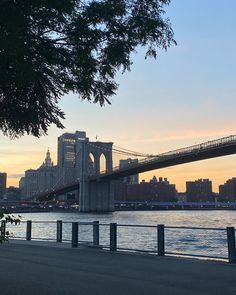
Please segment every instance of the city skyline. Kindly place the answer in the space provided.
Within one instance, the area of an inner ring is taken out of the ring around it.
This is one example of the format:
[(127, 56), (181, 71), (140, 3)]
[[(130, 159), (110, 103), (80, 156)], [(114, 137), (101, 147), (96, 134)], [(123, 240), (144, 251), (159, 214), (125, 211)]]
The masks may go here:
[[(54, 162), (51, 157), (51, 153), (48, 147), (46, 153), (45, 151), (45, 156), (41, 161), (40, 165), (37, 167), (31, 167), (27, 169), (26, 170), (27, 173), (33, 171), (33, 173), (37, 170), (39, 170), (47, 166), (57, 168), (57, 164), (55, 163), (60, 163), (58, 167), (58, 168), (62, 165), (61, 161), (61, 157), (65, 158), (65, 155), (62, 157), (62, 153), (61, 149), (59, 152), (59, 147), (64, 142), (61, 142), (57, 149), (57, 155), (59, 155), (60, 159), (54, 159)], [(151, 182), (152, 182), (153, 178), (162, 179), (167, 179), (166, 175), (164, 175), (160, 172), (164, 169), (160, 169), (156, 170), (151, 170), (147, 173), (141, 173), (136, 175), (133, 175), (131, 179), (133, 179), (134, 183)], [(176, 188), (178, 192), (182, 193), (186, 192), (187, 184), (187, 182), (192, 182), (204, 180), (210, 180), (209, 177), (200, 177), (196, 179), (185, 179), (184, 183), (182, 185), (183, 189), (180, 191), (177, 186), (176, 187)], [(74, 133), (65, 133), (61, 135), (58, 139), (58, 142), (63, 140), (61, 139), (65, 138), (69, 138), (76, 135), (82, 136), (86, 136), (86, 132), (84, 131), (77, 131)], [(121, 159), (118, 159), (120, 167), (125, 166), (129, 163), (136, 162), (137, 164), (138, 160), (137, 158), (125, 158), (121, 155)], [(219, 187), (223, 185), (227, 181), (235, 178), (236, 177), (232, 176), (228, 179), (226, 179), (216, 187), (213, 182), (213, 190), (211, 191), (218, 193), (219, 191)], [(23, 174), (18, 176), (19, 178), (20, 176), (24, 178), (26, 175), (24, 172)], [(150, 178), (147, 178), (147, 175), (147, 174), (151, 175)], [(101, 162), (100, 165), (104, 165), (106, 164)], [(177, 184), (172, 181), (173, 184), (175, 185)], [(69, 178), (70, 183), (72, 178)], [(12, 185), (7, 185), (8, 188)], [(146, 177), (140, 177), (144, 175), (146, 176)], [(158, 174), (154, 174), (155, 171)], [(168, 169), (173, 167), (168, 167), (170, 168), (165, 168)], [(216, 189), (214, 189), (215, 186)], [(114, 164), (113, 167), (115, 166)]]
[[(231, 28), (236, 25), (236, 21), (233, 13), (236, 7), (235, 1), (227, 1), (227, 5), (222, 6), (220, 1), (191, 1), (183, 0), (172, 2), (166, 14), (171, 20), (178, 45), (171, 48), (166, 52), (160, 51), (157, 60), (144, 60), (144, 55), (142, 49), (138, 49), (138, 54), (133, 55), (134, 64), (131, 72), (117, 77), (120, 87), (116, 97), (112, 98), (112, 106), (101, 107), (81, 101), (71, 94), (62, 99), (61, 106), (66, 111), (65, 130), (61, 130), (51, 127), (47, 136), (38, 139), (27, 135), (15, 141), (1, 135), (0, 158), (0, 172), (6, 171), (9, 176), (8, 185), (18, 185), (19, 176), (26, 170), (40, 166), (46, 150), (49, 146), (54, 162), (56, 162), (56, 137), (67, 131), (86, 130), (90, 137), (103, 141), (111, 141), (120, 146), (146, 153), (159, 153), (221, 137), (235, 134), (234, 122), (235, 118), (234, 114), (236, 87), (234, 81), (236, 66), (234, 55), (236, 44), (231, 35)], [(210, 178), (214, 183), (213, 189), (218, 191), (218, 186), (236, 174), (235, 167), (236, 155), (207, 160), (154, 171), (139, 175), (141, 179), (150, 179), (152, 175), (164, 175), (174, 183), (179, 191), (183, 191), (184, 181), (188, 179)]]

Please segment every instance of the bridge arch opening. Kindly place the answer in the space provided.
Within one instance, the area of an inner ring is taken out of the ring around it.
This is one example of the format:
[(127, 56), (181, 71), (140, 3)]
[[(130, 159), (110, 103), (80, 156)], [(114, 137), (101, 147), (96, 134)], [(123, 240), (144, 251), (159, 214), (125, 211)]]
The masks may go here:
[(90, 152), (88, 158), (88, 173), (90, 174), (94, 174), (95, 172), (95, 158), (93, 154), (93, 153)]
[(99, 160), (100, 166), (99, 164), (100, 168), (100, 172), (99, 170), (100, 173), (106, 171), (107, 170), (106, 163), (106, 158), (103, 152), (100, 156)]

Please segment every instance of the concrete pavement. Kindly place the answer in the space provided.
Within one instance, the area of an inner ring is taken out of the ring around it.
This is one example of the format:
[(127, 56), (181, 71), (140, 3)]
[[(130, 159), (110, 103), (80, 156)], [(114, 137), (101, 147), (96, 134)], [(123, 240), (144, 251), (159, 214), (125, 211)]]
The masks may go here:
[(95, 294), (98, 295), (143, 295), (147, 294), (164, 295), (180, 295), (212, 294), (217, 295), (232, 294), (236, 294), (236, 265), (226, 263), (174, 258), (168, 257), (159, 257), (147, 255), (120, 253), (111, 253), (108, 251), (96, 249), (79, 248), (73, 249), (61, 244), (50, 243), (56, 247), (48, 246), (49, 243), (41, 243), (25, 242), (19, 243), (11, 242), (0, 245), (0, 295), (57, 294), (70, 295), (74, 294), (85, 295)]

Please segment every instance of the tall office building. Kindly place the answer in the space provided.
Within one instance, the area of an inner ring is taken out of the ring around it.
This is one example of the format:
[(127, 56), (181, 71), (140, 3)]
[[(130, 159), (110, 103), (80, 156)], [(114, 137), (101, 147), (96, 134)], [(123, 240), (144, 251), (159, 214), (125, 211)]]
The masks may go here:
[(65, 184), (75, 181), (78, 176), (79, 172), (78, 173), (80, 162), (79, 164), (77, 155), (81, 147), (81, 143), (89, 139), (87, 138), (86, 137), (86, 132), (82, 131), (77, 131), (74, 133), (65, 133), (59, 137), (58, 138), (58, 160), (57, 165), (58, 163), (59, 181), (60, 183)]
[(0, 198), (3, 198), (4, 194), (5, 196), (6, 190), (7, 178), (7, 174), (4, 172), (5, 173), (0, 173)]
[(208, 179), (201, 179), (194, 181), (190, 181), (186, 182), (186, 197), (187, 201), (192, 202), (198, 202), (213, 201), (214, 199), (212, 191), (212, 182)]
[[(134, 159), (128, 158), (129, 159), (124, 159), (119, 161), (119, 165), (120, 169), (128, 167), (133, 165), (138, 164), (138, 159)], [(123, 178), (123, 181), (128, 184), (138, 184), (139, 182), (139, 174), (134, 174), (136, 175), (133, 175), (126, 177)]]

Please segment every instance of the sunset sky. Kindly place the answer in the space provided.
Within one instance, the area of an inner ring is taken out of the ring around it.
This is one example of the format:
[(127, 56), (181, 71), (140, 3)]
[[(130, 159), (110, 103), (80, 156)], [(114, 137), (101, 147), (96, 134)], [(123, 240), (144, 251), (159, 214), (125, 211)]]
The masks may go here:
[[(171, 48), (166, 52), (160, 51), (156, 60), (144, 60), (144, 50), (139, 48), (132, 58), (134, 63), (131, 72), (116, 75), (120, 85), (117, 95), (112, 98), (112, 105), (101, 108), (97, 105), (83, 102), (75, 95), (70, 95), (63, 97), (60, 106), (66, 112), (65, 129), (61, 130), (51, 127), (47, 135), (38, 139), (31, 136), (25, 136), (17, 140), (11, 140), (0, 133), (0, 171), (8, 172), (8, 186), (13, 185), (18, 186), (19, 177), (23, 175), (26, 169), (39, 167), (44, 159), (47, 148), (49, 147), (54, 161), (56, 161), (57, 137), (67, 131), (83, 130), (87, 132), (87, 136), (93, 141), (97, 135), (100, 141), (112, 141), (117, 145), (136, 151), (155, 154), (230, 135), (236, 133), (236, 118), (235, 114), (236, 106), (236, 39), (234, 30), (236, 26), (236, 20), (235, 16), (236, 0), (173, 0), (167, 11), (166, 16), (170, 18), (178, 45)], [(141, 179), (150, 179), (153, 175), (167, 177), (171, 183), (176, 183), (178, 191), (185, 191), (185, 181), (203, 178), (210, 178), (213, 182), (213, 189), (218, 192), (218, 185), (223, 183), (229, 178), (236, 176), (236, 155), (207, 160), (149, 172), (141, 175)]]

